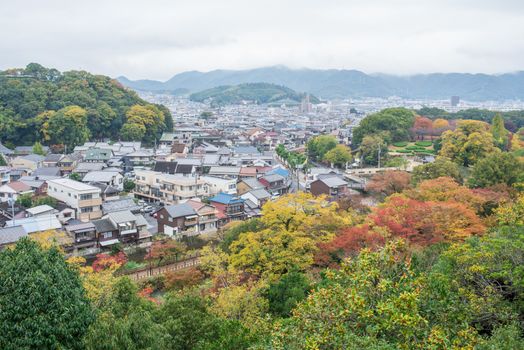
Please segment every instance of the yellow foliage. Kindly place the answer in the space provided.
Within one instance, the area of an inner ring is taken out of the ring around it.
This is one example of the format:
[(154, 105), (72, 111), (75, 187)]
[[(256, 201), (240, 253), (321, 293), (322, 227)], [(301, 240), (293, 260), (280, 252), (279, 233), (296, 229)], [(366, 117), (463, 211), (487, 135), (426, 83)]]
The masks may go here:
[(44, 231), (35, 233), (29, 235), (30, 238), (40, 244), (43, 249), (50, 249), (51, 247), (55, 247), (61, 250), (63, 246), (67, 245), (72, 244), (72, 238), (67, 235), (64, 231), (51, 230)]

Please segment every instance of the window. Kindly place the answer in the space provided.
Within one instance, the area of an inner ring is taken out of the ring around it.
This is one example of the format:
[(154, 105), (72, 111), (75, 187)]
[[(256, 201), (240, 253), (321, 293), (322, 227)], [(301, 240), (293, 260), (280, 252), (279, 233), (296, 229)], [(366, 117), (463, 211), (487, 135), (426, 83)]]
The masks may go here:
[(93, 212), (93, 207), (83, 207), (85, 208), (81, 208), (81, 212), (84, 213), (88, 213)]
[(103, 238), (106, 239), (111, 238), (112, 236), (112, 232), (104, 232), (103, 234)]
[(92, 199), (92, 194), (81, 194), (80, 196), (80, 200), (88, 200)]

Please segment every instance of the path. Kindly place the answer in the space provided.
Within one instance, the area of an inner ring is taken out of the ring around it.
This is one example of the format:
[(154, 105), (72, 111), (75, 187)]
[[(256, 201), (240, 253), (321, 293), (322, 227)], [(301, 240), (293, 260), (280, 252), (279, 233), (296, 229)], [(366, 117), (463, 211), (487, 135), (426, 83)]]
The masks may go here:
[(126, 276), (135, 281), (163, 274), (167, 272), (180, 270), (200, 265), (199, 257), (195, 257), (185, 260), (181, 261), (171, 264), (163, 266), (149, 268), (149, 266), (145, 268), (139, 270), (124, 274)]

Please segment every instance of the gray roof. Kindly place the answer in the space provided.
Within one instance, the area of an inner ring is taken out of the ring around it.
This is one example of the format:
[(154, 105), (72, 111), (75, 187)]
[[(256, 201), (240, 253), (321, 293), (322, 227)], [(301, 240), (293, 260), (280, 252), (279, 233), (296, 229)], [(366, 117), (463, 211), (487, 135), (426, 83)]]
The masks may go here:
[(14, 227), (10, 227), (0, 228), (0, 245), (11, 244), (9, 243), (14, 243), (23, 237), (28, 236), (27, 232), (26, 232), (22, 226), (12, 226)]
[(14, 154), (14, 151), (6, 147), (1, 143), (0, 144), (0, 153), (3, 154), (9, 155)]
[(116, 229), (113, 224), (108, 218), (103, 218), (105, 219), (101, 219), (92, 221), (92, 222), (95, 226), (97, 232), (107, 232), (116, 230)]
[(46, 156), (44, 160), (46, 162), (57, 162), (65, 155), (61, 154), (56, 154), (52, 153), (47, 155)]
[(336, 176), (334, 176), (330, 177), (321, 179), (320, 180), (328, 186), (331, 187), (337, 187), (347, 185), (347, 182), (340, 178)]
[(286, 179), (282, 176), (278, 174), (269, 174), (271, 175), (266, 175), (262, 177), (265, 180), (269, 182), (271, 182), (282, 181)]
[(133, 212), (135, 211), (139, 211), (141, 207), (135, 203), (133, 199), (131, 198), (121, 198), (123, 199), (107, 201), (102, 204), (102, 209), (105, 214), (113, 212), (125, 210), (129, 210)]
[(79, 172), (81, 171), (85, 171), (89, 172), (90, 171), (95, 171), (102, 170), (104, 166), (104, 164), (102, 163), (97, 163), (81, 162), (83, 163), (78, 163), (78, 164), (75, 169), (75, 171)]
[(139, 214), (136, 214), (136, 225), (139, 226), (147, 226), (148, 224), (146, 220), (143, 215)]
[(35, 162), (40, 162), (44, 160), (46, 158), (40, 155), (34, 154), (28, 154), (30, 155), (20, 156), (21, 159), (23, 159)]
[(61, 173), (60, 168), (56, 167), (43, 167), (37, 169), (33, 172), (33, 176), (60, 176)]
[(267, 191), (264, 189), (254, 189), (256, 190), (252, 190), (248, 193), (251, 193), (255, 198), (260, 199), (270, 198), (271, 196), (271, 194)]
[(241, 181), (243, 182), (253, 189), (261, 189), (266, 187), (256, 179), (254, 178), (246, 178)]
[(193, 215), (197, 215), (196, 211), (188, 204), (184, 203), (182, 204), (167, 206), (165, 208), (171, 217), (180, 217)]
[(136, 221), (136, 216), (129, 210), (121, 210), (123, 211), (113, 212), (108, 214), (108, 217), (117, 223), (123, 223), (132, 221)]
[(82, 180), (84, 182), (110, 182), (114, 177), (119, 175), (119, 172), (105, 171), (91, 171), (86, 174)]

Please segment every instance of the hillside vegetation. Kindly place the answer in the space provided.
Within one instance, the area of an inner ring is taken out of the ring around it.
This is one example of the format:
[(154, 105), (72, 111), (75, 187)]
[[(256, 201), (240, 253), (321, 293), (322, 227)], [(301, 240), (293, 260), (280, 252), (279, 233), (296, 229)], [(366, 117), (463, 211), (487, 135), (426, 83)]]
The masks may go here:
[(90, 139), (101, 139), (105, 138), (143, 141), (151, 144), (165, 129), (172, 129), (172, 119), (169, 111), (164, 106), (150, 104), (140, 98), (136, 93), (125, 88), (117, 81), (106, 76), (94, 75), (84, 71), (71, 71), (62, 73), (55, 69), (50, 69), (32, 62), (25, 68), (0, 71), (0, 141), (13, 145), (32, 144), (37, 141), (51, 145), (61, 144), (73, 147)]
[[(190, 98), (192, 101), (201, 102), (208, 100), (212, 103), (221, 105), (228, 104), (237, 104), (243, 101), (252, 101), (259, 104), (276, 103), (300, 103), (302, 99), (305, 95), (283, 86), (265, 83), (249, 83), (232, 86), (222, 86), (205, 90), (191, 95)], [(311, 95), (309, 100), (313, 103), (319, 103), (318, 99)]]

